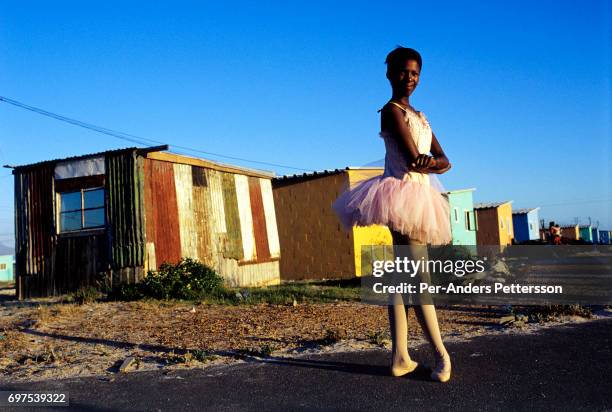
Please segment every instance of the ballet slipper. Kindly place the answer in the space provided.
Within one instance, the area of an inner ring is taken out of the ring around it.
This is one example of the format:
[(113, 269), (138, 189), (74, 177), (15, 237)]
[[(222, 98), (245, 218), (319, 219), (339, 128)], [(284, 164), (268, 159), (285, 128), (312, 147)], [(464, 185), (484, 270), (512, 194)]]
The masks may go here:
[(451, 362), (450, 357), (447, 353), (444, 357), (436, 357), (436, 365), (435, 369), (431, 372), (431, 379), (435, 381), (441, 382), (443, 383), (449, 381), (451, 376)]
[(399, 377), (410, 373), (414, 371), (419, 367), (418, 363), (411, 360), (407, 364), (403, 362), (399, 365), (392, 365), (391, 368), (391, 375), (395, 377)]

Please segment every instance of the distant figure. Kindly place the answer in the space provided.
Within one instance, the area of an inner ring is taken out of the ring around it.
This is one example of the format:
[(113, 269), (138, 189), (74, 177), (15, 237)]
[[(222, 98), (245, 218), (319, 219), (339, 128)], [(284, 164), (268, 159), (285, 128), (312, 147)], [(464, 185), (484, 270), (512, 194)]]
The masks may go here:
[(562, 238), (561, 233), (561, 229), (559, 225), (557, 223), (555, 226), (555, 234), (553, 238), (553, 243), (556, 245), (560, 245), (563, 243), (561, 242)]
[(551, 221), (549, 225), (550, 238), (550, 242), (554, 245), (561, 245), (561, 229), (559, 225)]

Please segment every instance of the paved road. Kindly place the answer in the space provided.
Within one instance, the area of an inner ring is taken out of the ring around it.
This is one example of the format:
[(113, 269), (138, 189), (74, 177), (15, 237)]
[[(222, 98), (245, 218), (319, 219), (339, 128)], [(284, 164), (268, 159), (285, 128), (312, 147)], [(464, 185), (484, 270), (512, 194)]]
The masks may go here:
[[(428, 381), (425, 373), (411, 377), (395, 378), (387, 376), (388, 353), (382, 350), (312, 356), (296, 360), (274, 361), (257, 361), (200, 370), (174, 372), (166, 375), (160, 371), (122, 375), (112, 382), (91, 378), (6, 386), (0, 389), (69, 391), (72, 409), (99, 411), (122, 410), (161, 410), (165, 411), (214, 410), (230, 411), (251, 410), (433, 410), (582, 410), (597, 411), (612, 410), (612, 319), (575, 325), (561, 326), (532, 335), (508, 335), (480, 337), (468, 343), (456, 343), (447, 345), (453, 357), (454, 372), (452, 381), (444, 385)], [(423, 359), (426, 355), (422, 348), (414, 357)], [(22, 412), (26, 408), (14, 408)]]

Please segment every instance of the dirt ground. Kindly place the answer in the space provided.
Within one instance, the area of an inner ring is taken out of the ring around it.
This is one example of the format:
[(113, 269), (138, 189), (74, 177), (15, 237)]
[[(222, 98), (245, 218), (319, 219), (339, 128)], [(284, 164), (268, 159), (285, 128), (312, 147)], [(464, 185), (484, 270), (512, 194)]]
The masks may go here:
[[(383, 307), (344, 302), (329, 304), (270, 305), (266, 304), (233, 306), (156, 302), (109, 302), (80, 305), (55, 303), (49, 300), (41, 300), (24, 307), (16, 302), (0, 302), (0, 381), (18, 381), (95, 375), (112, 380), (125, 358), (134, 357), (131, 370), (173, 369), (239, 361), (249, 356), (294, 356), (306, 351), (351, 350), (384, 346), (389, 347), (387, 309)], [(449, 307), (437, 309), (444, 339), (465, 339), (487, 333), (507, 333), (508, 329), (499, 325), (499, 318), (504, 315), (498, 308), (476, 307)], [(425, 341), (411, 309), (409, 317), (410, 344), (416, 346)]]

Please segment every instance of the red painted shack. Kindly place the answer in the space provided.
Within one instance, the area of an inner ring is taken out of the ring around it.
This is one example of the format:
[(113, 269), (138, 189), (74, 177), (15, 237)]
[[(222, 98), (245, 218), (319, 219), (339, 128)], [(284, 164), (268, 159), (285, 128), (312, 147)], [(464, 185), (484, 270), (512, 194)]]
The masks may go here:
[(216, 269), (230, 286), (253, 286), (280, 283), (279, 266), (280, 251), (271, 185), (272, 173), (216, 163), (207, 160), (164, 152), (168, 146), (144, 149), (129, 148), (15, 167), (15, 212), (17, 288), (19, 298), (56, 295), (90, 285), (112, 286), (119, 283), (133, 283), (141, 280), (148, 270), (155, 270), (162, 262), (174, 263), (183, 257), (195, 258)]

